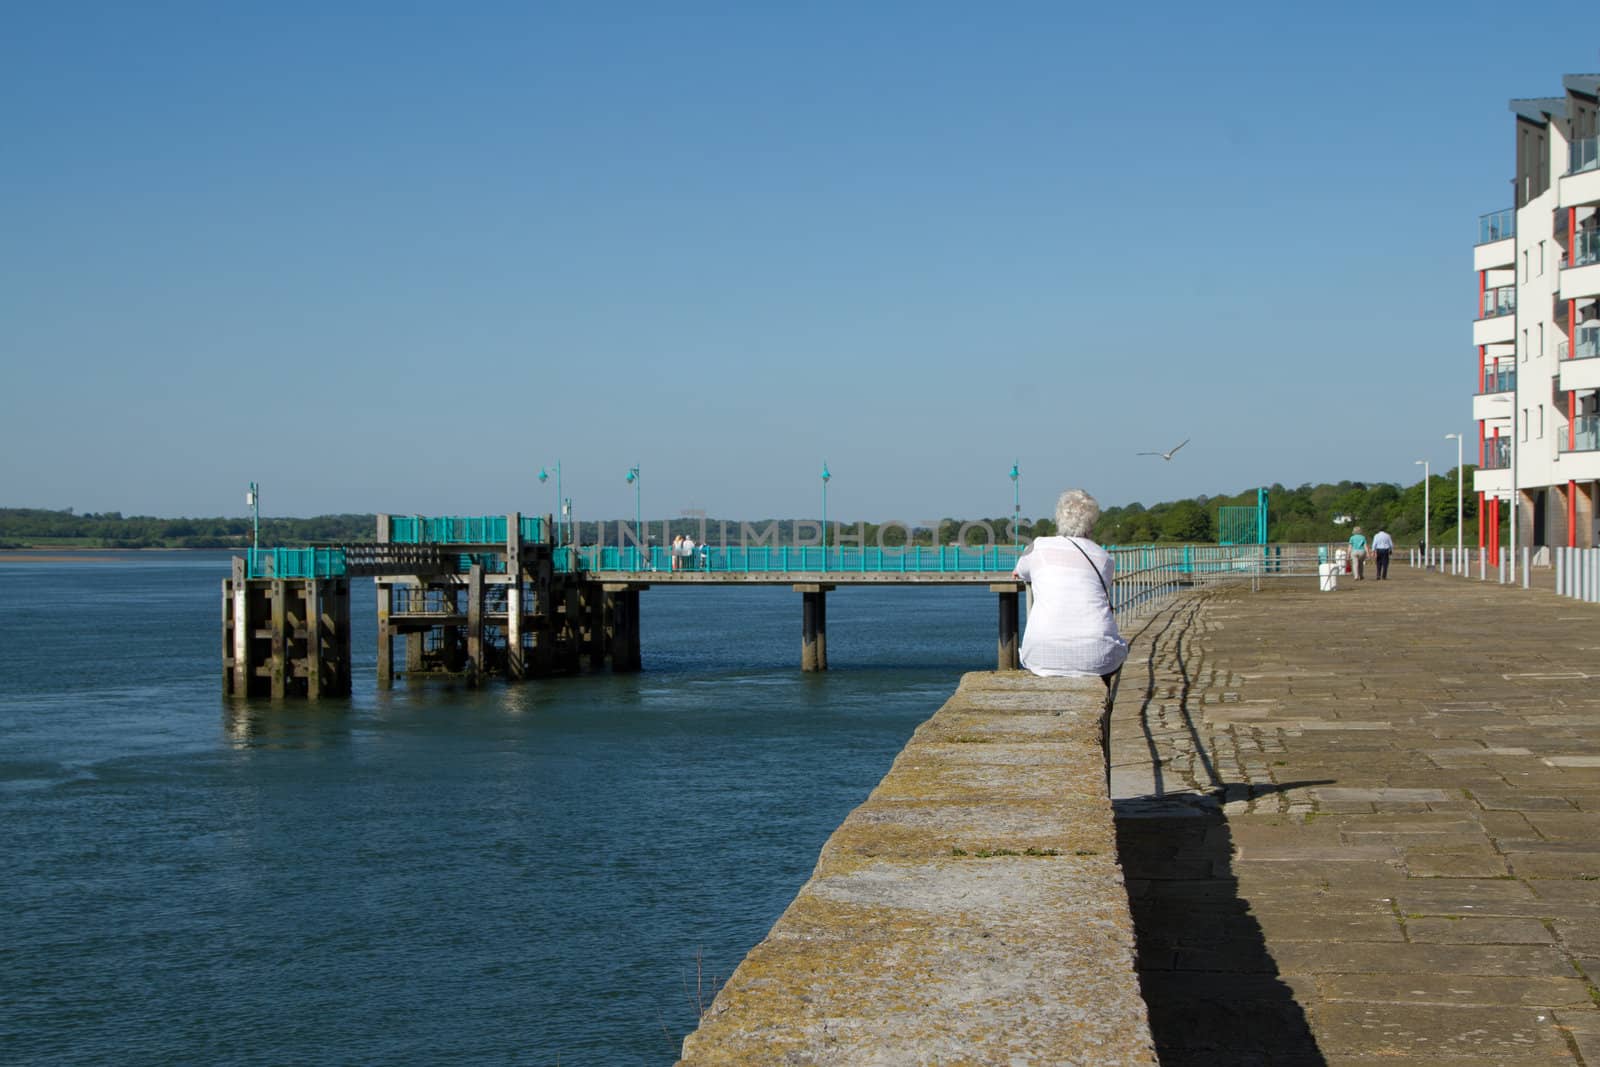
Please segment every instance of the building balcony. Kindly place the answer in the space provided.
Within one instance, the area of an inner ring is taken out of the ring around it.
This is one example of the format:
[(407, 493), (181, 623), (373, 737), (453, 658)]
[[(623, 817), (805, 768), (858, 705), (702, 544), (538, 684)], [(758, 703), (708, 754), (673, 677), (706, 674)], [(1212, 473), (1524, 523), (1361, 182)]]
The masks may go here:
[(1486, 438), (1483, 443), (1484, 447), (1483, 458), (1481, 469), (1493, 471), (1510, 470), (1511, 439), (1507, 436), (1496, 437)]
[(1515, 234), (1515, 211), (1511, 208), (1507, 208), (1479, 216), (1479, 234), (1477, 244), (1481, 245), (1493, 243), (1512, 238)]
[(1582, 415), (1576, 419), (1572, 430), (1570, 444), (1567, 434), (1558, 435), (1558, 452), (1563, 453), (1600, 451), (1600, 415)]
[(1563, 207), (1600, 203), (1600, 146), (1600, 138), (1591, 137), (1574, 141), (1569, 146), (1569, 170), (1558, 180), (1558, 203)]
[(1482, 295), (1479, 318), (1484, 319), (1514, 315), (1516, 308), (1516, 289), (1512, 284), (1485, 290)]
[[(1473, 491), (1491, 496), (1508, 497), (1511, 489), (1511, 473), (1509, 469), (1509, 460), (1503, 469), (1495, 469), (1480, 467), (1473, 471)], [(1508, 440), (1502, 437), (1502, 441)]]
[(1559, 368), (1558, 386), (1561, 391), (1574, 391), (1600, 388), (1600, 327), (1592, 326), (1580, 329), (1578, 344), (1569, 352), (1567, 343), (1563, 342), (1558, 346)]
[(1489, 369), (1484, 376), (1484, 391), (1474, 395), (1472, 417), (1478, 421), (1488, 421), (1498, 419), (1509, 419), (1511, 414), (1511, 399), (1516, 386), (1516, 370), (1509, 365), (1504, 369)]
[(1558, 453), (1557, 476), (1563, 480), (1586, 481), (1600, 478), (1600, 415), (1591, 415), (1578, 416), (1571, 430), (1571, 442), (1566, 433), (1558, 434)]
[(1514, 336), (1514, 316), (1516, 309), (1516, 293), (1515, 286), (1508, 285), (1486, 290), (1482, 294), (1479, 316), (1473, 327), (1473, 343), (1478, 346), (1513, 342)]
[(1600, 136), (1573, 140), (1569, 145), (1569, 161), (1568, 176), (1600, 169)]
[(1561, 300), (1583, 299), (1600, 295), (1600, 231), (1591, 227), (1579, 230), (1573, 237), (1570, 250), (1561, 272), (1559, 296)]

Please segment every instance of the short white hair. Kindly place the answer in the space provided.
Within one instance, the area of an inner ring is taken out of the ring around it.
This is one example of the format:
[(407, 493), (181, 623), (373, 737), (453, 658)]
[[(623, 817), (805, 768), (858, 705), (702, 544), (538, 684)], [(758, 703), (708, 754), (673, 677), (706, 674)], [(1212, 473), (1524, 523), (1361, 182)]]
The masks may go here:
[(1058, 535), (1076, 537), (1088, 537), (1100, 515), (1100, 507), (1093, 497), (1081, 489), (1069, 489), (1059, 496), (1055, 510), (1055, 518)]

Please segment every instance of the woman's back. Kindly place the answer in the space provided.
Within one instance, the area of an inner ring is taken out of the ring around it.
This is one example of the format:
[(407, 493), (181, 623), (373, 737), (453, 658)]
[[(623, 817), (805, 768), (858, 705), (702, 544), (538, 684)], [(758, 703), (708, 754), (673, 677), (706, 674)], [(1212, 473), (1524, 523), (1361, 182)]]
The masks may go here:
[(1128, 647), (1118, 632), (1109, 597), (1115, 569), (1108, 552), (1086, 538), (1046, 537), (1036, 539), (1018, 562), (1015, 573), (1032, 584), (1034, 596), (1030, 606), (1021, 651), (1022, 666), (1038, 675), (1105, 675), (1117, 670), (1125, 659)]

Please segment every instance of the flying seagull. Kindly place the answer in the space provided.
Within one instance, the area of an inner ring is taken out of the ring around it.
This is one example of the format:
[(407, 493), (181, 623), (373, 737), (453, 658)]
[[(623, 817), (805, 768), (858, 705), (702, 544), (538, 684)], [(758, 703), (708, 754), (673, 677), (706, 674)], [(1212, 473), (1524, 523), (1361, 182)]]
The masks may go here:
[(1149, 455), (1160, 456), (1163, 460), (1170, 461), (1177, 452), (1188, 443), (1190, 439), (1186, 439), (1178, 445), (1165, 452), (1148, 451), (1140, 452), (1137, 455)]

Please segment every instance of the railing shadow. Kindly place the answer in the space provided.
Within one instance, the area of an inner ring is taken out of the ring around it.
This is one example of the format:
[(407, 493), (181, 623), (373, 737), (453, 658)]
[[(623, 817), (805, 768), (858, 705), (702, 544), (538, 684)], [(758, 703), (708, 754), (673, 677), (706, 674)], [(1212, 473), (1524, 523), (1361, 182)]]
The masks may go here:
[[(1154, 775), (1155, 794), (1113, 801), (1118, 850), (1126, 881), (1137, 946), (1137, 966), (1158, 1057), (1163, 1065), (1273, 1064), (1320, 1065), (1326, 1063), (1293, 990), (1282, 978), (1232, 869), (1233, 842), (1224, 807), (1226, 803), (1329, 782), (1224, 783), (1188, 704), (1195, 673), (1187, 638), (1200, 608), (1197, 604), (1180, 605), (1149, 622), (1140, 635), (1149, 651), (1145, 665), (1145, 690), (1137, 712)], [(1148, 715), (1158, 689), (1157, 658), (1170, 649), (1179, 681), (1176, 703), (1204, 781), (1191, 785), (1166, 782), (1162, 772), (1162, 754)]]

